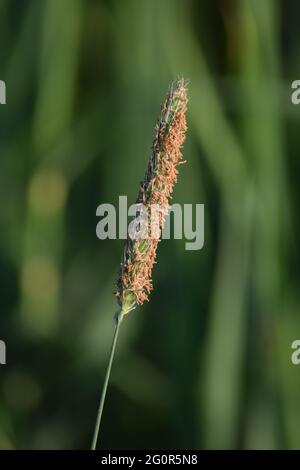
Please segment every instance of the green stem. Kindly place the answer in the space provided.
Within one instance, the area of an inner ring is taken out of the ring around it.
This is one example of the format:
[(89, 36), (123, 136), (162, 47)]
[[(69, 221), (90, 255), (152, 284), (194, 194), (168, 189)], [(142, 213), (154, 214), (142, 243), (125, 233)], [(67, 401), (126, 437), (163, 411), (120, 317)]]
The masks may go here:
[(119, 329), (121, 323), (122, 317), (120, 313), (116, 317), (116, 323), (113, 340), (110, 353), (108, 365), (104, 382), (100, 399), (98, 411), (96, 421), (93, 437), (92, 443), (91, 450), (96, 450), (101, 421), (105, 400), (108, 384), (112, 366), (116, 345)]

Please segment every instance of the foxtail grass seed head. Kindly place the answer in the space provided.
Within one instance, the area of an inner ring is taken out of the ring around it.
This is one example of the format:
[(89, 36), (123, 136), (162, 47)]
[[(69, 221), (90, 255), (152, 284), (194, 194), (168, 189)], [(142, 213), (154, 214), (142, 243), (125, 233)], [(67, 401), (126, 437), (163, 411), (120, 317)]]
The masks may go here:
[(137, 203), (145, 206), (149, 214), (151, 214), (151, 207), (160, 207), (160, 213), (158, 219), (158, 226), (159, 236), (152, 236), (151, 232), (147, 238), (137, 239), (127, 238), (125, 245), (121, 263), (116, 293), (121, 310), (121, 318), (131, 310), (149, 299), (149, 295), (153, 288), (152, 279), (152, 270), (156, 260), (156, 252), (165, 218), (169, 209), (169, 201), (175, 184), (177, 180), (178, 166), (183, 163), (181, 149), (184, 141), (187, 128), (186, 122), (187, 96), (187, 86), (183, 78), (172, 83), (168, 91), (166, 99), (161, 108), (161, 114), (155, 129), (155, 136), (150, 157), (144, 178), (140, 186)]
[[(93, 436), (91, 450), (96, 449), (106, 395), (120, 324), (123, 316), (140, 304), (147, 300), (149, 295), (153, 288), (152, 283), (152, 271), (156, 258), (156, 251), (160, 239), (165, 217), (168, 213), (170, 197), (177, 179), (178, 172), (177, 167), (182, 161), (181, 147), (184, 141), (187, 127), (185, 115), (187, 106), (187, 95), (186, 82), (182, 79), (174, 82), (169, 88), (166, 100), (162, 106), (161, 115), (158, 121), (151, 154), (143, 181), (141, 183), (137, 200), (137, 204), (143, 206), (147, 215), (146, 219), (147, 237), (131, 237), (129, 228), (122, 258), (116, 293), (120, 307), (116, 315), (116, 326), (107, 369), (100, 399)], [(153, 228), (152, 222), (152, 215), (153, 207), (159, 208), (159, 215)]]

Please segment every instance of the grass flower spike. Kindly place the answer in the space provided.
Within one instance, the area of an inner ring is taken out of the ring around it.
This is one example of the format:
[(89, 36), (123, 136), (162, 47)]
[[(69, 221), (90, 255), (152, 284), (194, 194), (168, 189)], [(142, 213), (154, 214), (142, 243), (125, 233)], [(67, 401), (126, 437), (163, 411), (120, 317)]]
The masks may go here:
[[(161, 210), (158, 229), (160, 234), (163, 227), (164, 219), (168, 212), (169, 206), (169, 200), (175, 184), (177, 180), (178, 166), (182, 161), (181, 147), (185, 139), (186, 127), (187, 90), (185, 81), (182, 79), (175, 82), (170, 86), (167, 97), (162, 107), (161, 114), (156, 127), (156, 133), (147, 169), (141, 185), (137, 201), (145, 206), (150, 214), (151, 208), (159, 206)], [(123, 316), (138, 305), (149, 299), (149, 294), (153, 288), (151, 276), (156, 257), (157, 248), (159, 241), (159, 237), (153, 237), (150, 231), (150, 236), (146, 239), (133, 240), (128, 237), (125, 246), (119, 274), (117, 295), (121, 310), (120, 314)]]
[[(156, 252), (165, 218), (169, 208), (169, 201), (175, 184), (177, 180), (178, 167), (182, 162), (181, 147), (185, 139), (186, 128), (187, 90), (185, 81), (181, 79), (171, 83), (166, 99), (161, 108), (161, 114), (156, 127), (156, 132), (151, 154), (144, 178), (141, 184), (136, 204), (142, 204), (151, 223), (147, 222), (147, 237), (132, 238), (128, 236), (125, 245), (122, 258), (116, 293), (120, 308), (116, 315), (116, 325), (106, 374), (100, 400), (92, 443), (92, 450), (96, 449), (102, 414), (120, 325), (123, 317), (137, 306), (148, 300), (149, 295), (153, 288), (152, 281), (152, 271), (156, 258)], [(159, 207), (159, 215), (156, 224), (154, 237), (151, 214), (153, 207)]]

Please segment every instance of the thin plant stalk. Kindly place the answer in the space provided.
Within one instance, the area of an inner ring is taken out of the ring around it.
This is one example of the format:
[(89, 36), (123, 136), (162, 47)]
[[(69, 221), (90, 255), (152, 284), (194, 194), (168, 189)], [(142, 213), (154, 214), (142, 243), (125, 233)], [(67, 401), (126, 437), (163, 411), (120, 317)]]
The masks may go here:
[(120, 325), (122, 320), (122, 317), (119, 313), (116, 317), (116, 324), (112, 344), (109, 359), (109, 361), (102, 390), (97, 415), (95, 426), (92, 443), (91, 450), (96, 450), (96, 448), (100, 430), (103, 411), (106, 395), (109, 380), (116, 346)]
[[(181, 147), (185, 139), (186, 125), (187, 94), (186, 83), (183, 78), (172, 83), (168, 91), (167, 97), (162, 106), (161, 114), (156, 127), (156, 131), (151, 154), (143, 181), (140, 187), (137, 203), (142, 203), (151, 214), (151, 205), (162, 207), (162, 213), (158, 225), (160, 235), (169, 206), (169, 200), (177, 179), (178, 167), (182, 162)], [(152, 290), (152, 268), (156, 261), (156, 252), (160, 237), (154, 237), (151, 232), (151, 236), (145, 239), (131, 239), (128, 235), (122, 257), (116, 293), (120, 309), (116, 316), (116, 325), (104, 383), (100, 399), (91, 449), (96, 450), (107, 389), (113, 361), (120, 324), (124, 316), (139, 305), (143, 304)]]

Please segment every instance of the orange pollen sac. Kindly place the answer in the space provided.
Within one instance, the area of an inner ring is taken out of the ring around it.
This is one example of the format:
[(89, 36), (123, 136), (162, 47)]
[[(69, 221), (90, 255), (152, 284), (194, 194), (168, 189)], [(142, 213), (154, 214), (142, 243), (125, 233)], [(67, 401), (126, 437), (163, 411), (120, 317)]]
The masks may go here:
[[(187, 98), (187, 88), (184, 79), (180, 79), (170, 85), (166, 99), (161, 108), (161, 114), (155, 129), (155, 136), (145, 175), (138, 194), (137, 203), (143, 203), (147, 208), (149, 215), (152, 205), (159, 205), (161, 210), (158, 222), (158, 229), (160, 235), (169, 206), (169, 199), (173, 191), (174, 186), (177, 181), (178, 166), (183, 163), (181, 149), (184, 142), (187, 128), (186, 122)], [(134, 240), (128, 238), (125, 244), (117, 285), (116, 297), (124, 314), (141, 304), (149, 300), (149, 295), (153, 288), (152, 281), (152, 270), (156, 260), (156, 253), (159, 240), (151, 235), (146, 238)]]

